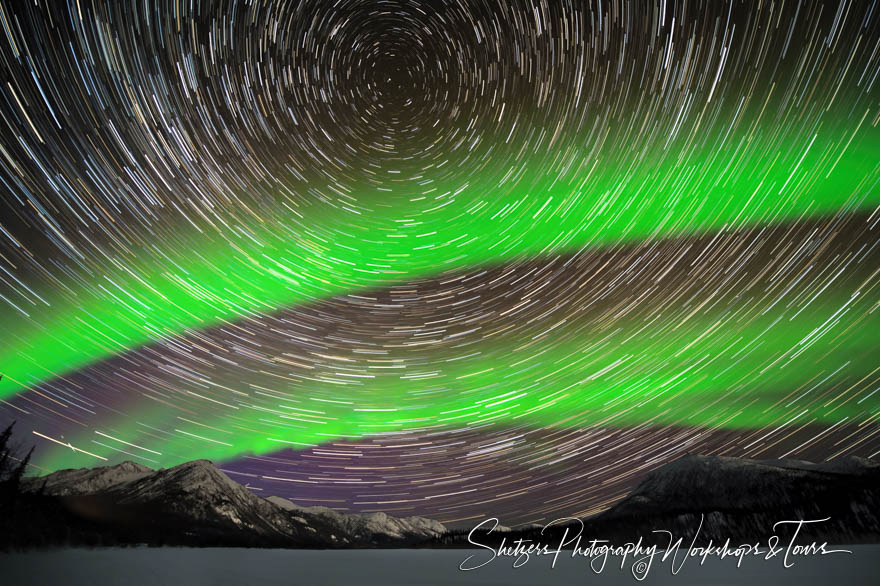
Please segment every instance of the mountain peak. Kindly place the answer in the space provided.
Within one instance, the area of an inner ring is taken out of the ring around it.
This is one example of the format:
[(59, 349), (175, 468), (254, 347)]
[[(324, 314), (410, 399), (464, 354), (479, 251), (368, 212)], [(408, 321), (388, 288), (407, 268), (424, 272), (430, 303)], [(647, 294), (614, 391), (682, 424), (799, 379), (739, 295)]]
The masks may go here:
[(198, 459), (194, 460), (185, 462), (173, 467), (179, 469), (217, 469), (212, 461), (205, 459)]
[(771, 509), (792, 500), (796, 494), (802, 494), (805, 502), (818, 495), (819, 487), (848, 478), (865, 480), (880, 476), (880, 464), (871, 460), (849, 457), (817, 463), (789, 459), (771, 460), (754, 460), (712, 455), (688, 454), (661, 466), (648, 474), (627, 497), (603, 514), (607, 516), (622, 515), (648, 515), (659, 511), (720, 510), (746, 509), (753, 510)]
[(153, 473), (152, 469), (131, 461), (125, 461), (119, 464), (93, 468), (67, 469), (60, 470), (42, 477), (31, 477), (23, 479), (22, 483), (24, 490), (29, 491), (43, 490), (48, 494), (59, 496), (91, 494), (109, 489), (117, 485), (139, 479)]
[(126, 460), (117, 465), (112, 467), (117, 469), (122, 470), (133, 472), (142, 472), (146, 473), (154, 471), (153, 469), (130, 460)]
[[(232, 480), (209, 460), (193, 460), (166, 469), (152, 470), (131, 461), (99, 468), (61, 471), (30, 481), (36, 491), (46, 482), (46, 495), (74, 497), (69, 503), (108, 524), (115, 518), (127, 519), (122, 531), (145, 532), (151, 536), (158, 526), (163, 539), (178, 532), (176, 539), (229, 543), (262, 543), (274, 546), (296, 544), (326, 547), (416, 543), (441, 535), (447, 529), (438, 521), (417, 517), (396, 518), (383, 512), (364, 514), (346, 514), (324, 507), (301, 507), (278, 497), (261, 498)], [(149, 541), (156, 536), (143, 538)]]
[(198, 493), (203, 495), (216, 494), (234, 495), (238, 498), (257, 497), (235, 482), (214, 466), (211, 461), (203, 459), (185, 462), (173, 467), (159, 470), (138, 480), (127, 487), (127, 491), (136, 493), (141, 500), (151, 494), (157, 497), (164, 494), (177, 493)]

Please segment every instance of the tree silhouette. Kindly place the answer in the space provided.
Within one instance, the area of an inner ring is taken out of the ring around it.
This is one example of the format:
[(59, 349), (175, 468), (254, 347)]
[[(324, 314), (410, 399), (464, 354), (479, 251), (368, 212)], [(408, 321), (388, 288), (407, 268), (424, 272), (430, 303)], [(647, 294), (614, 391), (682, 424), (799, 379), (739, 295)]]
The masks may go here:
[(19, 493), (21, 479), (25, 472), (32, 454), (33, 448), (22, 458), (18, 457), (18, 449), (11, 443), (14, 420), (0, 435), (0, 510), (5, 510), (13, 505)]

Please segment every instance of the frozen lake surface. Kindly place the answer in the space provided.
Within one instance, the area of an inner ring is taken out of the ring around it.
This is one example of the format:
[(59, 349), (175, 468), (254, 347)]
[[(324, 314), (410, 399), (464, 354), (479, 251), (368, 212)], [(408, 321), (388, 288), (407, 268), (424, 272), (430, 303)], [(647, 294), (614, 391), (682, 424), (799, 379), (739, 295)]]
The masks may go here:
[(504, 585), (533, 584), (668, 584), (695, 585), (832, 584), (837, 585), (880, 584), (880, 545), (843, 546), (853, 553), (797, 558), (792, 568), (784, 568), (781, 559), (746, 558), (740, 568), (736, 567), (737, 559), (708, 558), (701, 567), (699, 558), (688, 558), (677, 574), (672, 575), (670, 561), (662, 562), (656, 557), (645, 580), (638, 583), (631, 574), (632, 564), (604, 568), (600, 574), (593, 573), (587, 559), (573, 559), (562, 552), (554, 569), (550, 568), (550, 558), (535, 557), (522, 567), (513, 569), (511, 558), (499, 558), (477, 570), (462, 572), (458, 567), (470, 555), (475, 566), (491, 557), (487, 550), (373, 550), (317, 551), (301, 550), (150, 548), (70, 549), (41, 552), (0, 554), (0, 583), (4, 586), (60, 584), (68, 586), (116, 584), (134, 586), (161, 584), (188, 585), (356, 585), (409, 586), (455, 584)]

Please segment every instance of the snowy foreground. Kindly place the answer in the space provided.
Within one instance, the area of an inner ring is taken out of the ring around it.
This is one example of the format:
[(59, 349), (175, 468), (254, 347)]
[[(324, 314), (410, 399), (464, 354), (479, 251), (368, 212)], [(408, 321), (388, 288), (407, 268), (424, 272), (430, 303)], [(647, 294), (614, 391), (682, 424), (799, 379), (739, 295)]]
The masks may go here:
[(517, 569), (512, 568), (511, 560), (499, 560), (474, 571), (462, 572), (458, 568), (468, 556), (485, 554), (478, 550), (347, 550), (343, 551), (299, 550), (144, 548), (81, 550), (73, 549), (0, 555), (2, 582), (5, 586), (60, 584), (71, 586), (101, 584), (135, 586), (159, 584), (206, 585), (358, 585), (407, 586), (455, 584), (506, 585), (531, 584), (679, 584), (683, 585), (742, 584), (753, 586), (759, 584), (875, 584), (880, 571), (880, 545), (857, 545), (846, 547), (853, 553), (799, 558), (792, 567), (785, 568), (781, 559), (747, 558), (738, 569), (735, 559), (707, 559), (701, 567), (698, 557), (689, 559), (673, 575), (670, 561), (654, 564), (644, 581), (636, 581), (631, 574), (632, 567), (606, 567), (597, 575), (586, 561), (561, 556), (553, 570), (547, 559), (536, 559)]

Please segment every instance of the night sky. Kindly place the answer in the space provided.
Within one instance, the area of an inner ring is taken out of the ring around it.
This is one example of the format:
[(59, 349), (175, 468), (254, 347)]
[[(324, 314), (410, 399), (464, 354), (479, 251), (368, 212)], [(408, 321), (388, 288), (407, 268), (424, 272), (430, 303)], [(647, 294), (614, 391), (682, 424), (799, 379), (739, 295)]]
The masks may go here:
[(425, 515), (456, 524), (496, 515), (506, 526), (597, 512), (622, 496), (649, 470), (688, 452), (746, 457), (820, 459), (880, 455), (880, 10), (877, 2), (765, 1), (668, 2), (317, 0), (296, 2), (220, 1), (0, 0), (0, 424), (15, 421), (18, 441), (36, 445), (33, 473), (133, 460), (157, 468), (205, 457), (258, 493), (346, 510)]

